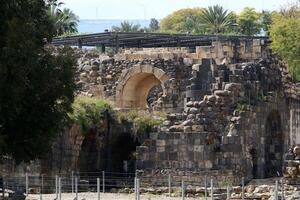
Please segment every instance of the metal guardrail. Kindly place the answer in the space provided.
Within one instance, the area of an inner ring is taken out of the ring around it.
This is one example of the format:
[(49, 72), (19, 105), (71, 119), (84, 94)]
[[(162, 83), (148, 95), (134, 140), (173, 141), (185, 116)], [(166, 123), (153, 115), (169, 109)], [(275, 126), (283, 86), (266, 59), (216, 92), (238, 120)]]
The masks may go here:
[(180, 34), (154, 33), (149, 33), (137, 32), (133, 33), (117, 32), (103, 32), (105, 33), (100, 33), (79, 35), (53, 38), (52, 43), (54, 45), (58, 45), (85, 46), (98, 46), (107, 47), (140, 48), (163, 47), (193, 47), (207, 45), (211, 45), (212, 41), (227, 41), (248, 40), (259, 39), (263, 40), (267, 43), (269, 41), (268, 37), (258, 36), (238, 36), (216, 35), (202, 35)]

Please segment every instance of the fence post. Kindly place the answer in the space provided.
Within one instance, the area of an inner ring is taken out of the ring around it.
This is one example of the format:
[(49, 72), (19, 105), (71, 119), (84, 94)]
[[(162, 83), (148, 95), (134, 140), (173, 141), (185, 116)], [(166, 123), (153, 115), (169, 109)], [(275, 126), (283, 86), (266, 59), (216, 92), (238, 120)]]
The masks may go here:
[(5, 199), (5, 180), (3, 175), (2, 177), (2, 192), (3, 200)]
[(135, 200), (137, 200), (137, 179), (135, 175), (134, 182), (134, 188), (135, 196)]
[(100, 200), (100, 178), (97, 178), (97, 192), (98, 200)]
[(74, 192), (74, 171), (72, 171), (71, 174), (71, 185), (72, 195)]
[(43, 198), (42, 196), (43, 192), (43, 173), (41, 176), (41, 181), (40, 194), (40, 200), (44, 199)]
[(75, 188), (76, 200), (78, 200), (78, 179), (76, 175), (75, 177)]
[(211, 179), (211, 200), (215, 199), (213, 197), (213, 179)]
[(185, 192), (184, 183), (183, 179), (181, 183), (182, 191), (182, 200), (186, 199), (185, 198)]
[(205, 174), (205, 200), (207, 200), (207, 176)]
[(227, 183), (227, 200), (231, 199), (230, 198), (230, 196), (229, 185)]
[(28, 187), (29, 184), (28, 175), (26, 172), (25, 177), (25, 185), (26, 189), (25, 187), (26, 192), (26, 196), (28, 196), (29, 192), (29, 185)]
[(61, 177), (59, 177), (58, 182), (58, 188), (59, 196), (59, 200), (62, 200), (61, 195)]
[(136, 181), (137, 195), (137, 200), (140, 200), (140, 179), (137, 178)]
[(242, 200), (244, 200), (244, 177), (242, 177)]
[(58, 177), (56, 174), (55, 179), (55, 188), (56, 196), (56, 200), (58, 199)]
[(168, 187), (169, 197), (171, 197), (171, 174), (169, 174), (168, 177)]
[(282, 198), (280, 199), (284, 200), (285, 199), (284, 194), (284, 181), (282, 177), (281, 182), (281, 186), (282, 194)]
[(102, 178), (103, 186), (102, 184), (103, 189), (103, 193), (105, 193), (105, 171), (102, 171)]
[(275, 185), (274, 198), (276, 200), (278, 200), (278, 180), (275, 181)]

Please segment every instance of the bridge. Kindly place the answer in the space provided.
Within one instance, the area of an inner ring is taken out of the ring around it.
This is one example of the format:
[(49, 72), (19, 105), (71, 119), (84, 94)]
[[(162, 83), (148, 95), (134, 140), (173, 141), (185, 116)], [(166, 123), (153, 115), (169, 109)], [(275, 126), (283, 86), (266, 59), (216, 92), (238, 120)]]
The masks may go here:
[(154, 33), (134, 32), (130, 33), (120, 32), (103, 32), (105, 33), (100, 33), (79, 35), (62, 37), (58, 37), (53, 39), (52, 44), (57, 46), (62, 45), (78, 46), (80, 49), (82, 46), (93, 47), (97, 46), (102, 47), (102, 50), (105, 51), (105, 47), (124, 48), (143, 48), (166, 47), (187, 47), (194, 48), (197, 46), (205, 46), (210, 45), (214, 41), (225, 41), (248, 40), (259, 39), (263, 40), (267, 43), (269, 41), (268, 37), (256, 36), (249, 36), (207, 35), (178, 34), (160, 33)]

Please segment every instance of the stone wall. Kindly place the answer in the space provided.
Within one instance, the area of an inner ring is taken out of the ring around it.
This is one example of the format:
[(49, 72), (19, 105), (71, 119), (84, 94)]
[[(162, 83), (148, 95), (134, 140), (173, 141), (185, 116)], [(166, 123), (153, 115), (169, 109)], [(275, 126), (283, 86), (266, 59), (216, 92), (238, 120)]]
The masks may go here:
[[(240, 178), (244, 176), (248, 180), (255, 178), (263, 178), (282, 175), (283, 156), (290, 144), (290, 128), (291, 118), (289, 111), (294, 109), (290, 102), (291, 95), (284, 90), (292, 84), (287, 81), (285, 69), (266, 47), (257, 41), (242, 43), (238, 49), (231, 43), (223, 43), (207, 48), (199, 47), (196, 52), (206, 58), (211, 57), (210, 68), (204, 69), (204, 58), (201, 63), (193, 67), (191, 84), (187, 89), (186, 110), (181, 113), (169, 114), (161, 127), (159, 132), (151, 134), (149, 139), (138, 150), (139, 159), (137, 168), (144, 170), (144, 177), (167, 171), (174, 176), (187, 172), (191, 173), (195, 172), (195, 176), (187, 177), (191, 182), (200, 177), (196, 174), (200, 171), (206, 171), (207, 175), (216, 170), (218, 175), (222, 177), (233, 175)], [(206, 83), (211, 85), (210, 91), (204, 89), (200, 71), (211, 75), (212, 79), (206, 79)], [(196, 91), (200, 88), (209, 95)], [(240, 61), (249, 61), (244, 64)], [(234, 179), (237, 183), (241, 181)]]

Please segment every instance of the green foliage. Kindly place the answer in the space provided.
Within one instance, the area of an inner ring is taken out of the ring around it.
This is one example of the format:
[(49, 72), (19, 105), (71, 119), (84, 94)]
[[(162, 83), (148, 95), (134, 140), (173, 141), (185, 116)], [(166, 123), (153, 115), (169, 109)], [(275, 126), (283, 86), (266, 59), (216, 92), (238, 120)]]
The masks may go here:
[(1, 23), (0, 30), (0, 136), (0, 155), (8, 155), (13, 157), (18, 162), (40, 158), (49, 151), (52, 139), (62, 126), (63, 127), (68, 117), (67, 113), (71, 111), (71, 105), (73, 101), (75, 88), (74, 78), (75, 74), (75, 61), (72, 50), (68, 48), (57, 49), (54, 56), (50, 50), (44, 47), (45, 43), (45, 39), (50, 41), (54, 31), (53, 26), (47, 14), (47, 8), (43, 0), (3, 0), (0, 5), (0, 19)]
[(56, 0), (47, 0), (48, 14), (49, 15), (51, 20), (54, 25), (55, 31), (55, 35), (58, 36), (67, 34), (68, 35), (73, 34), (78, 32), (77, 28), (79, 20), (78, 16), (75, 15), (70, 9), (66, 8), (65, 7), (62, 11), (60, 8), (63, 3)]
[(123, 23), (122, 21), (120, 26), (114, 26), (112, 27), (112, 31), (119, 32), (138, 32), (142, 29), (141, 28), (139, 24), (134, 24), (128, 21), (124, 21)]
[(270, 28), (270, 35), (272, 40), (271, 47), (273, 51), (279, 55), (284, 62), (288, 64), (290, 71), (294, 80), (300, 80), (300, 34), (300, 7), (293, 6), (289, 10), (288, 8), (280, 13), (274, 14), (273, 18), (273, 22)]
[(152, 32), (157, 32), (159, 29), (159, 21), (154, 18), (153, 17), (150, 21), (149, 27), (149, 31)]
[(265, 30), (266, 35), (269, 35), (269, 28), (272, 23), (272, 12), (268, 11), (262, 11), (261, 16), (261, 25), (264, 32)]
[(72, 106), (73, 110), (74, 111), (69, 114), (69, 116), (72, 122), (77, 124), (81, 126), (83, 133), (87, 133), (89, 129), (93, 126), (96, 126), (106, 117), (114, 118), (115, 114), (113, 109), (111, 105), (110, 105), (108, 101), (101, 99), (86, 97), (78, 96), (75, 100)]
[(202, 8), (189, 8), (187, 9), (183, 9), (176, 11), (173, 13), (162, 19), (161, 23), (160, 24), (160, 31), (164, 32), (179, 33), (188, 33), (186, 32), (193, 33), (203, 33), (204, 29), (200, 26), (199, 19), (200, 21), (200, 16), (203, 10)]
[(256, 12), (255, 8), (245, 7), (242, 11), (238, 17), (237, 22), (238, 20), (239, 31), (241, 34), (248, 35), (254, 35), (260, 33), (262, 26), (261, 28), (260, 17), (260, 13)]
[(216, 6), (208, 7), (207, 9), (205, 8), (200, 16), (200, 21), (204, 26), (209, 33), (217, 34), (222, 33), (224, 33), (229, 30), (233, 28), (233, 26), (236, 22), (235, 23), (236, 19), (235, 16), (232, 12), (228, 12), (228, 10), (224, 10), (224, 8), (218, 5), (214, 5)]
[(133, 110), (134, 111), (124, 112), (118, 112), (118, 118), (120, 123), (122, 123), (124, 121), (129, 121), (133, 123), (136, 131), (138, 134), (142, 133), (149, 132), (153, 131), (154, 128), (162, 123), (164, 118), (166, 118), (160, 113), (154, 113), (156, 114), (146, 112)]

